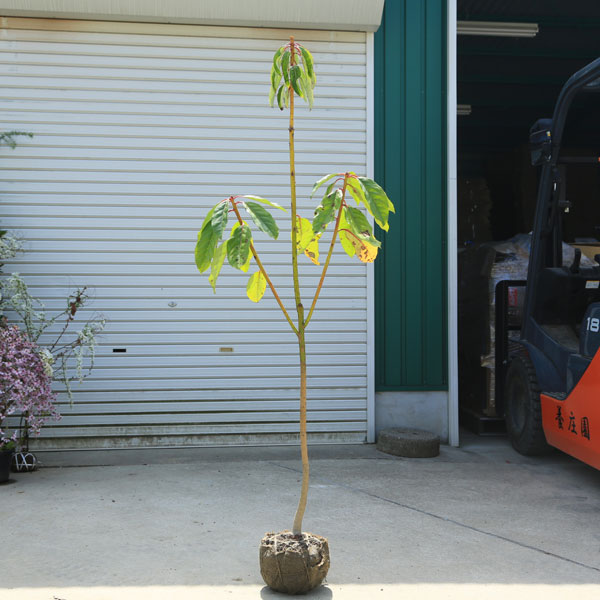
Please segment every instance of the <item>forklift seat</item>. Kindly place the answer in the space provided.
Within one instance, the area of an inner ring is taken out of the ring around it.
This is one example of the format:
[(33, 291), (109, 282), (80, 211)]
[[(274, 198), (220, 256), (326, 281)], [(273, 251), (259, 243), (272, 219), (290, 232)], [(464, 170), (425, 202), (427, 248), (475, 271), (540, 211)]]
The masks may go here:
[(600, 302), (594, 302), (588, 306), (580, 327), (580, 354), (591, 359), (596, 353), (600, 347)]
[(582, 268), (575, 273), (571, 272), (568, 267), (549, 267), (542, 270), (540, 275), (539, 294), (539, 306), (535, 316), (539, 323), (546, 324), (567, 325), (573, 328), (577, 334), (581, 334), (580, 324), (585, 323), (588, 307), (596, 304), (600, 305), (600, 273), (598, 267)]
[(592, 359), (600, 347), (600, 302), (594, 302), (589, 305), (581, 322), (579, 340), (579, 352), (576, 354), (570, 354), (567, 361), (567, 370), (566, 375), (567, 393), (570, 393), (574, 387), (581, 378), (590, 364)]

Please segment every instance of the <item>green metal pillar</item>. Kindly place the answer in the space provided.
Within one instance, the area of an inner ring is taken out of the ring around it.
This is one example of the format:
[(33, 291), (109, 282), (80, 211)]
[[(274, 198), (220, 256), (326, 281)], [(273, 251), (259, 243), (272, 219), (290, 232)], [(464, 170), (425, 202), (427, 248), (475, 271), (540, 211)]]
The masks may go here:
[(383, 185), (396, 207), (396, 213), (390, 221), (390, 233), (383, 236), (383, 254), (376, 264), (376, 386), (378, 391), (447, 390), (447, 335), (446, 136), (447, 87), (446, 64), (446, 0), (386, 0), (382, 25), (375, 37), (375, 178)]

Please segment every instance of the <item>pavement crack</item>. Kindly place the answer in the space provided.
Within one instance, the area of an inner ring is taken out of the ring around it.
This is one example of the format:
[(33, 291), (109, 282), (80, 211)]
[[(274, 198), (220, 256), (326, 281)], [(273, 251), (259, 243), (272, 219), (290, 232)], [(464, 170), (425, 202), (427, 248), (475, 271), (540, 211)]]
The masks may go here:
[[(320, 481), (334, 486), (341, 487), (377, 500), (403, 508), (465, 529), (515, 545), (519, 547), (537, 552), (580, 567), (600, 573), (600, 568), (580, 562), (558, 554), (542, 549), (496, 533), (475, 527), (451, 518), (442, 516), (420, 508), (384, 497), (360, 488), (355, 487), (350, 485), (337, 483), (320, 477)], [(296, 468), (269, 461), (271, 465), (297, 473), (302, 474), (301, 470)]]

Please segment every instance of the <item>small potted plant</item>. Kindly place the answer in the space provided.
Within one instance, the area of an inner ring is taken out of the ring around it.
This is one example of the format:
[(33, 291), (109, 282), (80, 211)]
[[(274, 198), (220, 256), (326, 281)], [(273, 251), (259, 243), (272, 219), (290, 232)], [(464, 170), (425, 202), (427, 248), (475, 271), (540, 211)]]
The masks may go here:
[[(307, 354), (305, 333), (313, 315), (337, 241), (348, 255), (366, 263), (374, 261), (381, 243), (373, 236), (373, 227), (361, 206), (383, 230), (388, 231), (388, 218), (394, 207), (382, 188), (370, 178), (359, 176), (351, 171), (328, 174), (315, 183), (311, 197), (321, 190), (325, 190), (311, 221), (297, 214), (296, 178), (294, 141), (294, 97), (302, 98), (312, 108), (316, 77), (313, 60), (309, 51), (292, 38), (274, 54), (271, 72), (270, 105), (276, 101), (281, 111), (289, 107), (289, 154), (292, 281), (296, 316), (292, 317), (284, 305), (254, 245), (251, 227), (242, 215), (244, 210), (260, 231), (274, 239), (278, 237), (279, 229), (274, 218), (265, 206), (278, 209), (283, 207), (263, 198), (249, 195), (229, 197), (217, 203), (206, 216), (199, 233), (195, 253), (196, 266), (201, 273), (210, 269), (209, 281), (214, 289), (225, 259), (234, 268), (247, 273), (253, 259), (257, 268), (247, 283), (247, 296), (254, 302), (259, 302), (268, 287), (298, 341), (300, 376), (300, 440), (302, 464), (302, 481), (299, 502), (291, 531), (267, 533), (261, 542), (259, 552), (261, 574), (266, 583), (275, 590), (290, 594), (304, 593), (320, 585), (327, 574), (330, 562), (328, 541), (324, 537), (303, 531), (302, 526), (309, 486), (309, 468), (307, 440)], [(304, 254), (314, 265), (319, 265), (319, 242), (330, 225), (331, 234), (317, 289), (306, 310), (301, 297), (298, 257)], [(228, 239), (224, 239), (230, 217), (233, 222)]]

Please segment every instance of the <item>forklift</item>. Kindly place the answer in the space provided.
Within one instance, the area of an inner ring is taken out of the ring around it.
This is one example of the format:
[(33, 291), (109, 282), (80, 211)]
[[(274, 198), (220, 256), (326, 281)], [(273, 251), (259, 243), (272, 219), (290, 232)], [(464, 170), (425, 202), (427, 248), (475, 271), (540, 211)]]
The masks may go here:
[[(530, 130), (531, 163), (541, 168), (528, 269), (526, 281), (501, 281), (496, 288), (496, 414), (504, 414), (508, 436), (514, 448), (523, 455), (542, 455), (552, 446), (600, 470), (600, 253), (594, 257), (596, 263), (582, 264), (581, 249), (576, 248), (571, 264), (563, 264), (563, 215), (571, 206), (564, 195), (565, 183), (561, 173), (571, 164), (599, 164), (600, 157), (561, 156), (561, 142), (567, 116), (574, 99), (583, 94), (600, 93), (600, 57), (571, 76), (560, 93), (551, 119), (539, 119)], [(511, 336), (508, 316), (509, 293), (520, 287), (525, 289), (521, 321), (518, 327), (520, 334)]]

